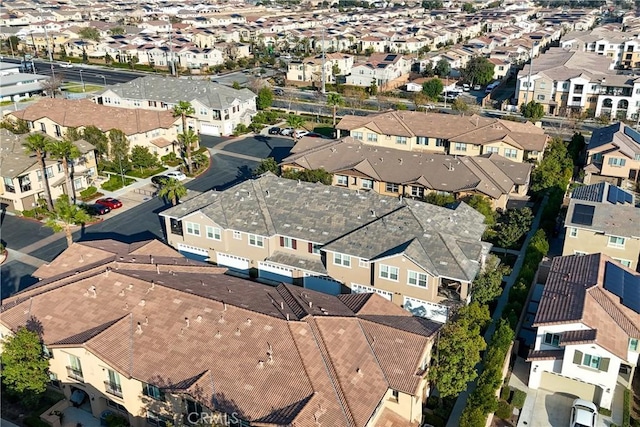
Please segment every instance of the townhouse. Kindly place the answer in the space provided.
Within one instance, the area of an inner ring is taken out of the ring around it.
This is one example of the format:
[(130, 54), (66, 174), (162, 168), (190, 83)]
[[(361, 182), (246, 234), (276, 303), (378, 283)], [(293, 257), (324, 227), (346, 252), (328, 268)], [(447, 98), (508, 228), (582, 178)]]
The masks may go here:
[[(30, 210), (38, 206), (38, 200), (45, 198), (45, 185), (40, 165), (35, 156), (26, 154), (23, 144), (29, 135), (15, 135), (5, 129), (0, 129), (0, 167), (2, 178), (2, 182), (0, 186), (0, 201), (4, 209), (12, 212)], [(94, 146), (83, 140), (73, 142), (80, 152), (80, 157), (71, 161), (71, 168), (73, 172), (73, 188), (78, 195), (81, 190), (90, 186), (97, 173), (97, 167)], [(64, 172), (61, 162), (50, 158), (45, 158), (45, 172), (53, 200), (63, 194), (69, 194), (69, 189), (66, 188), (66, 181)]]
[(521, 162), (532, 160), (541, 161), (549, 137), (544, 132), (541, 128), (529, 123), (521, 123), (492, 118), (473, 116), (462, 116), (427, 112), (392, 111), (366, 116), (346, 116), (337, 124), (338, 136), (350, 136), (364, 144), (377, 146), (381, 149), (390, 148), (411, 151), (424, 151), (455, 156), (476, 156), (486, 154), (498, 154), (512, 161)]
[(417, 155), (403, 150), (389, 148), (382, 150), (349, 137), (345, 137), (339, 140), (327, 142), (313, 138), (304, 138), (296, 143), (291, 154), (281, 162), (282, 171), (323, 169), (333, 175), (332, 185), (343, 187), (358, 191), (370, 191), (389, 196), (414, 198), (420, 200), (430, 193), (451, 194), (459, 200), (474, 195), (486, 196), (491, 202), (494, 209), (506, 209), (510, 197), (521, 198), (527, 194), (532, 164), (514, 162), (496, 154), (456, 158), (450, 155), (421, 152)]
[(0, 317), (0, 331), (5, 338), (34, 318), (41, 326), (44, 348), (49, 357), (51, 384), (69, 399), (73, 396), (98, 419), (107, 411), (123, 417), (133, 427), (197, 424), (200, 420), (210, 423), (245, 426), (254, 425), (284, 426), (317, 425), (368, 427), (391, 424), (416, 425), (421, 421), (424, 402), (429, 395), (428, 372), (433, 344), (441, 324), (414, 316), (375, 294), (332, 296), (285, 284), (272, 287), (223, 274), (225, 269), (189, 260), (156, 240), (129, 244), (111, 240), (77, 242), (33, 274), (41, 279), (39, 284), (4, 300)]
[(640, 179), (640, 134), (622, 122), (618, 122), (608, 126), (594, 130), (586, 148), (587, 151), (584, 182), (588, 184), (594, 182), (605, 180), (624, 188), (633, 187)]
[(17, 102), (26, 99), (43, 92), (43, 85), (52, 77), (44, 75), (36, 74), (20, 73), (20, 65), (4, 62), (0, 62), (0, 75), (3, 79), (0, 79), (0, 101), (4, 102), (9, 101)]
[(614, 261), (603, 253), (581, 256), (573, 255), (554, 258), (551, 263), (533, 325), (537, 328), (535, 346), (529, 353), (530, 370), (528, 386), (533, 389), (542, 388), (560, 393), (569, 393), (593, 402), (601, 408), (610, 409), (616, 393), (621, 392), (618, 386), (629, 388), (638, 362), (640, 331), (640, 275)]
[(110, 86), (95, 96), (94, 101), (99, 104), (108, 105), (116, 105), (121, 108), (152, 112), (159, 114), (170, 114), (173, 107), (182, 101), (190, 102), (196, 112), (188, 118), (188, 126), (203, 135), (228, 136), (232, 134), (238, 124), (249, 125), (253, 116), (257, 113), (256, 102), (256, 95), (248, 89), (242, 89), (238, 90), (205, 80), (178, 79), (155, 76), (146, 76), (131, 81)]
[(561, 47), (569, 47), (596, 54), (608, 58), (613, 67), (629, 69), (640, 67), (640, 44), (639, 33), (637, 29), (629, 31), (625, 31), (624, 25), (614, 23), (610, 23), (605, 25), (599, 26), (590, 31), (576, 31), (567, 33), (561, 43)]
[(129, 143), (129, 149), (136, 145), (148, 148), (150, 152), (162, 156), (172, 152), (179, 153), (177, 138), (178, 131), (181, 121), (180, 117), (174, 117), (170, 111), (153, 111), (138, 109), (117, 108), (112, 106), (99, 105), (87, 99), (73, 100), (55, 98), (44, 98), (22, 110), (12, 112), (6, 117), (10, 120), (21, 119), (27, 121), (31, 132), (42, 132), (55, 139), (62, 139), (70, 127), (80, 130), (88, 126), (95, 126), (107, 135), (113, 130), (120, 130), (125, 134)]
[(288, 83), (294, 83), (301, 82), (305, 83), (318, 82), (322, 82), (323, 72), (323, 61), (324, 63), (324, 78), (326, 83), (335, 84), (337, 76), (342, 76), (350, 74), (354, 63), (354, 58), (350, 55), (339, 53), (326, 53), (323, 58), (322, 54), (307, 58), (300, 61), (292, 61), (288, 63), (286, 79)]
[(365, 87), (369, 87), (374, 83), (379, 89), (384, 90), (392, 89), (406, 83), (411, 67), (411, 61), (398, 54), (376, 54), (371, 55), (366, 62), (362, 63), (354, 64), (351, 70), (351, 74), (346, 77), (346, 84), (351, 85)]
[(575, 188), (571, 196), (565, 222), (565, 236), (562, 255), (584, 255), (594, 253), (603, 253), (630, 269), (637, 270), (640, 253), (640, 232), (637, 227), (640, 222), (640, 209), (634, 205), (634, 199), (632, 194), (606, 182), (594, 184)]

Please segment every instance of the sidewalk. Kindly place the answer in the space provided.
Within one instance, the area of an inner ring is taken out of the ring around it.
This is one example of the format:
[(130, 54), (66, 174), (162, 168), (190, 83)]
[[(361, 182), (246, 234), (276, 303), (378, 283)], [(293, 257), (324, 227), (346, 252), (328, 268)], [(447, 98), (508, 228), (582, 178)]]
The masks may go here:
[[(533, 222), (520, 251), (511, 273), (506, 281), (505, 287), (499, 299), (495, 310), (492, 317), (492, 322), (484, 335), (485, 341), (489, 344), (495, 331), (496, 325), (502, 314), (504, 308), (508, 301), (509, 291), (514, 284), (523, 264), (525, 252), (531, 240), (538, 229), (540, 224), (542, 214), (548, 201), (548, 196), (545, 195), (541, 204), (537, 212)], [(445, 427), (457, 427), (461, 416), (466, 404), (469, 394), (475, 390), (476, 386), (475, 381), (468, 385), (467, 390), (463, 391), (458, 397)], [(482, 370), (482, 361), (477, 368), (479, 375)]]

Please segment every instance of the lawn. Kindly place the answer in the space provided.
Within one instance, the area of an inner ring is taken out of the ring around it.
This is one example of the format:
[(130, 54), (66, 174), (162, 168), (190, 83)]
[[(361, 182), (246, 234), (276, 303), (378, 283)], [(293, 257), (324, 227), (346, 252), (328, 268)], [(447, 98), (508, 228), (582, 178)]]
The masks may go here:
[[(116, 174), (112, 174), (109, 179), (101, 185), (101, 188), (107, 191), (115, 191), (123, 187), (122, 182), (122, 177)], [(135, 182), (135, 180), (130, 178), (125, 178), (125, 185), (129, 185)]]
[(150, 177), (166, 171), (168, 168), (160, 166), (159, 167), (147, 169), (135, 169), (129, 170), (125, 173), (126, 175), (138, 178), (142, 178), (142, 179)]
[(329, 126), (318, 126), (314, 128), (313, 127), (313, 132), (318, 133), (324, 136), (326, 136), (333, 139), (334, 131), (333, 127)]
[(73, 84), (75, 85), (71, 85), (63, 87), (62, 90), (67, 92), (69, 93), (73, 93), (94, 92), (103, 89), (103, 86), (99, 85), (95, 85), (85, 84), (84, 91), (81, 84)]

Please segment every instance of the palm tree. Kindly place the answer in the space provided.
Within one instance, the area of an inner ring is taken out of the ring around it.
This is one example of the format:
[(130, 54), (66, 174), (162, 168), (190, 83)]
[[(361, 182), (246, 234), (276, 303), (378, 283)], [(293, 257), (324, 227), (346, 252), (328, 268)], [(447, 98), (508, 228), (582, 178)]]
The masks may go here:
[(336, 123), (336, 121), (337, 107), (340, 106), (344, 105), (344, 100), (342, 96), (340, 94), (336, 93), (329, 93), (327, 96), (327, 105), (332, 107), (333, 109), (333, 126), (335, 129)]
[(46, 154), (46, 148), (49, 138), (44, 133), (34, 133), (29, 135), (22, 144), (27, 154), (31, 155), (35, 154), (39, 165), (42, 178), (44, 182), (44, 188), (46, 196), (47, 206), (49, 211), (53, 211), (54, 208), (46, 170), (45, 158)]
[[(174, 106), (173, 113), (174, 117), (181, 117), (182, 121), (182, 132), (184, 135), (187, 131), (187, 117), (191, 115), (195, 114), (195, 110), (192, 106), (190, 102), (186, 101), (179, 101), (177, 105)], [(190, 158), (191, 154), (190, 150), (191, 146), (183, 147), (185, 148), (187, 160), (187, 165), (189, 173), (191, 173), (191, 163)]]
[(300, 116), (291, 114), (287, 117), (286, 122), (289, 127), (293, 128), (294, 131), (303, 126), (305, 122), (304, 118)]
[(175, 206), (180, 198), (186, 196), (187, 190), (181, 182), (173, 178), (171, 178), (164, 183), (158, 192), (158, 196), (171, 200), (173, 206)]
[(75, 203), (75, 191), (71, 177), (70, 164), (71, 161), (80, 157), (80, 151), (71, 141), (65, 138), (64, 140), (52, 140), (47, 143), (46, 148), (47, 152), (51, 155), (52, 158), (61, 160), (66, 181), (68, 199), (71, 203)]
[(187, 168), (190, 174), (192, 171), (191, 153), (191, 149), (198, 141), (198, 135), (191, 129), (189, 129), (178, 135), (178, 140), (183, 149), (186, 153), (186, 158)]
[(53, 216), (49, 217), (45, 223), (46, 226), (54, 230), (55, 232), (64, 231), (66, 236), (67, 245), (71, 246), (73, 242), (73, 238), (71, 230), (73, 225), (80, 225), (86, 223), (91, 219), (90, 215), (78, 206), (70, 203), (68, 197), (61, 195), (56, 201), (54, 210), (52, 212)]

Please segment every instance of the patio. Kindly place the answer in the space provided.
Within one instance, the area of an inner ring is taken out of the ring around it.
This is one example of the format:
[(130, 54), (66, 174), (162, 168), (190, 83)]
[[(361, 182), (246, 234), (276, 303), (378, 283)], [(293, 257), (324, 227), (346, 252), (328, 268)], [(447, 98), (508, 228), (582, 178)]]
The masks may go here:
[(100, 427), (100, 420), (92, 416), (90, 402), (87, 400), (79, 407), (70, 406), (63, 411), (63, 419), (61, 427), (79, 427), (80, 425), (83, 427)]

